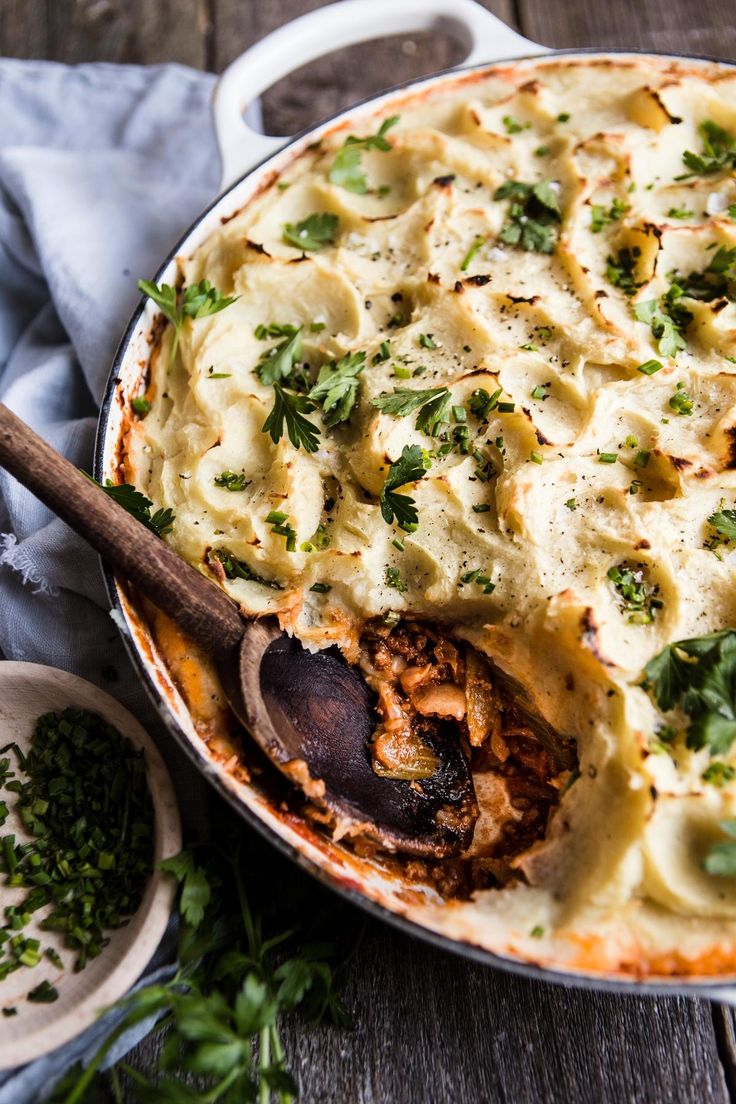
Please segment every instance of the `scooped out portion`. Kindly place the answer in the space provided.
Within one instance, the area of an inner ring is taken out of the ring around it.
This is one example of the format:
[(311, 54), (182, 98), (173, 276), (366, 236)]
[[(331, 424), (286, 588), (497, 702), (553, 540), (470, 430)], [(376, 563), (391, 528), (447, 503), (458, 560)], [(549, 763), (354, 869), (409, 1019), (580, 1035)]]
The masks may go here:
[(435, 776), (441, 765), (441, 754), (436, 751), (439, 735), (449, 729), (469, 764), (472, 777), (482, 775), (484, 794), (493, 793), (491, 805), (485, 805), (481, 831), (477, 833), (478, 805), (467, 811), (475, 831), (461, 852), (469, 864), (462, 886), (503, 884), (516, 875), (513, 859), (544, 837), (550, 819), (577, 763), (573, 744), (538, 721), (536, 730), (514, 702), (513, 694), (491, 670), (490, 662), (473, 646), (454, 640), (441, 628), (410, 619), (391, 626), (376, 618), (365, 626), (360, 642), (360, 666), (367, 683), (376, 692), (379, 721), (369, 747), (373, 769), (379, 777), (407, 781), (420, 788)]

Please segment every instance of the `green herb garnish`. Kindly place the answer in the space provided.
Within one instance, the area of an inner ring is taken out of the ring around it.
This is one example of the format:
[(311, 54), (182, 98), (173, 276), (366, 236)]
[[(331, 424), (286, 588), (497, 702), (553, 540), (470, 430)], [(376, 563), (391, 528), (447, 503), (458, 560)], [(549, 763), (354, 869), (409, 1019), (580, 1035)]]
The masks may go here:
[(296, 544), (297, 534), (291, 525), (287, 514), (281, 511), (270, 511), (266, 518), (266, 523), (272, 526), (271, 531), (273, 534), (283, 536), (285, 539), (287, 552), (296, 552)]
[(701, 776), (703, 781), (720, 788), (732, 781), (736, 778), (736, 767), (721, 761), (712, 761)]
[(326, 426), (332, 427), (348, 420), (357, 399), (359, 382), (358, 377), (365, 368), (366, 355), (363, 351), (346, 355), (336, 362), (332, 361), (324, 365), (320, 369), (317, 381), (308, 394), (309, 400), (322, 406), (323, 418)]
[(650, 300), (637, 304), (634, 309), (636, 319), (650, 326), (653, 336), (657, 339), (659, 352), (664, 356), (676, 358), (678, 351), (687, 348), (683, 332), (692, 320), (692, 314), (678, 302), (681, 292), (677, 285), (672, 285), (667, 293), (658, 300)]
[(676, 272), (672, 273), (670, 277), (681, 291), (683, 296), (706, 302), (725, 297), (731, 301), (736, 301), (736, 247), (728, 248), (721, 246), (715, 252), (706, 268), (700, 272), (692, 272), (686, 276)]
[(268, 349), (261, 354), (256, 371), (262, 383), (270, 385), (279, 380), (288, 378), (292, 373), (294, 366), (300, 358), (302, 349), (302, 327), (294, 328), (289, 327), (292, 331), (282, 342)]
[(482, 235), (476, 235), (472, 243), (460, 265), (460, 271), (466, 271), (486, 241), (486, 237)]
[(162, 537), (172, 529), (176, 516), (170, 508), (160, 509), (151, 514), (152, 501), (130, 484), (116, 484), (108, 478), (103, 486), (89, 476), (87, 477), (135, 518), (158, 536)]
[(694, 217), (694, 213), (692, 210), (682, 207), (671, 207), (667, 212), (667, 217), (682, 220)]
[(606, 277), (612, 285), (619, 288), (628, 296), (633, 296), (642, 283), (635, 280), (635, 270), (642, 250), (635, 246), (631, 248), (626, 247), (619, 250), (615, 256), (609, 255), (607, 259)]
[(671, 409), (681, 416), (692, 416), (694, 408), (694, 402), (685, 389), (685, 383), (678, 382), (676, 391), (670, 398), (668, 404)]
[(638, 366), (636, 370), (643, 374), (650, 376), (661, 370), (663, 366), (662, 363), (654, 359), (650, 359)]
[(398, 568), (391, 567), (387, 567), (385, 571), (385, 581), (387, 586), (403, 593), (407, 591), (407, 585), (402, 578)]
[(282, 590), (282, 586), (274, 580), (268, 580), (256, 574), (241, 560), (226, 548), (220, 548), (210, 551), (209, 556), (210, 561), (215, 560), (221, 566), (226, 578), (230, 580), (240, 579), (257, 583), (273, 589)]
[(645, 666), (643, 687), (651, 693), (660, 709), (666, 712), (678, 707), (691, 718), (686, 733), (687, 747), (697, 750), (707, 746), (714, 755), (725, 755), (736, 738), (736, 629), (725, 629), (705, 636), (681, 641), (669, 645)]
[(148, 400), (141, 396), (138, 396), (131, 399), (131, 403), (130, 404), (133, 411), (143, 417), (151, 410), (152, 404)]
[(707, 518), (708, 524), (712, 526), (716, 533), (727, 541), (736, 541), (736, 510), (727, 509), (723, 509), (714, 513)]
[(383, 393), (371, 400), (371, 404), (382, 412), (398, 417), (405, 417), (416, 411), (421, 411), (416, 424), (418, 429), (429, 433), (443, 419), (451, 400), (451, 392), (445, 387), (431, 389), (419, 390), (408, 388), (397, 388), (391, 393)]
[(501, 119), (507, 134), (511, 135), (521, 133), (523, 130), (532, 128), (529, 122), (522, 124), (509, 115), (506, 115)]
[(180, 291), (166, 284), (157, 285), (147, 280), (138, 280), (138, 289), (151, 298), (174, 327), (174, 338), (169, 356), (169, 365), (175, 359), (183, 323), (188, 319), (192, 320), (212, 315), (224, 309), (237, 300), (239, 296), (226, 297), (207, 280), (203, 279), (198, 284), (187, 287)]
[[(46, 905), (48, 912), (40, 923), (42, 930), (59, 932), (64, 944), (76, 953), (75, 970), (82, 970), (90, 958), (97, 957), (108, 940), (108, 932), (123, 925), (138, 908), (153, 867), (153, 809), (147, 783), (142, 752), (135, 751), (113, 726), (92, 712), (70, 708), (41, 715), (36, 724), (30, 750), (20, 766), (28, 781), (17, 780), (11, 784), (17, 797), (16, 809), (31, 840), (17, 845), (13, 835), (3, 836), (0, 863), (10, 885), (29, 890), (19, 905), (5, 911), (7, 927), (19, 932), (33, 912)], [(3, 963), (2, 976), (21, 965), (34, 966), (41, 960), (39, 941), (18, 936), (9, 939), (13, 959)], [(44, 982), (27, 999), (47, 1002), (56, 999), (53, 988)]]
[(283, 227), (283, 238), (286, 243), (305, 251), (320, 251), (325, 245), (333, 244), (339, 221), (336, 215), (324, 212), (322, 213), (313, 213), (296, 224), (287, 223)]
[(231, 492), (238, 492), (243, 491), (249, 486), (252, 481), (245, 479), (245, 472), (237, 473), (227, 470), (214, 477), (214, 482), (216, 486), (223, 488)]
[(406, 445), (399, 459), (391, 464), (379, 499), (382, 517), (389, 525), (395, 521), (404, 532), (414, 532), (418, 527), (418, 515), (414, 500), (409, 496), (397, 493), (399, 488), (423, 478), (431, 466), (431, 461), (426, 451), (417, 445)]
[(383, 120), (376, 135), (361, 138), (350, 135), (336, 155), (329, 171), (329, 178), (332, 183), (356, 194), (366, 194), (368, 190), (366, 175), (362, 168), (362, 151), (373, 149), (388, 152), (392, 147), (385, 137), (388, 131), (399, 122), (399, 116), (395, 115)]
[(530, 184), (517, 181), (509, 181), (499, 187), (494, 194), (494, 200), (512, 199), (507, 218), (498, 238), (506, 244), (516, 246), (526, 251), (534, 251), (551, 254), (557, 234), (557, 227), (562, 217), (556, 193), (548, 180)]
[(625, 213), (629, 210), (629, 204), (615, 196), (609, 209), (604, 206), (596, 204), (591, 205), (591, 219), (590, 228), (593, 233), (599, 233), (605, 226), (621, 219)]
[(683, 155), (683, 162), (690, 171), (690, 175), (707, 175), (736, 168), (736, 139), (727, 131), (712, 121), (706, 120), (698, 127), (703, 143), (703, 149), (701, 154), (697, 154), (691, 151), (686, 151)]
[(285, 391), (278, 382), (274, 382), (274, 405), (261, 430), (268, 433), (274, 443), (279, 443), (286, 429), (289, 439), (294, 448), (303, 447), (306, 452), (315, 452), (319, 446), (319, 429), (304, 416), (314, 410), (315, 406), (307, 397)]
[(663, 607), (663, 602), (657, 597), (660, 587), (647, 585), (643, 565), (633, 567), (623, 564), (609, 568), (607, 575), (618, 597), (621, 609), (629, 613), (628, 622), (636, 624), (647, 624), (654, 620), (655, 611)]

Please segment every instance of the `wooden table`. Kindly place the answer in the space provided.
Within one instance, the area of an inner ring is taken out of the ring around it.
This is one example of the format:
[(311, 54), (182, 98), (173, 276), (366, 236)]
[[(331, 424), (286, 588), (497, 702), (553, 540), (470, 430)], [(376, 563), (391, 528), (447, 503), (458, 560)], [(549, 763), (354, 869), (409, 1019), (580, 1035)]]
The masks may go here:
[[(357, 1024), (352, 1035), (327, 1028), (287, 1031), (285, 1044), (305, 1102), (400, 1104), (584, 1102), (723, 1102), (736, 1099), (736, 1054), (732, 1013), (703, 1001), (606, 996), (523, 981), (438, 951), (373, 922), (353, 968), (348, 1000)], [(255, 40), (300, 13), (321, 6), (320, 0), (0, 0), (0, 53), (17, 57), (152, 63), (169, 60), (218, 71)], [(736, 57), (736, 21), (731, 0), (540, 0), (484, 0), (485, 5), (531, 38), (552, 46), (626, 46)], [(274, 133), (288, 134), (375, 90), (460, 61), (457, 47), (443, 37), (419, 36), (346, 51), (316, 64), (276, 85), (265, 98), (266, 126)], [(143, 1043), (134, 1059), (145, 1066), (152, 1044)]]

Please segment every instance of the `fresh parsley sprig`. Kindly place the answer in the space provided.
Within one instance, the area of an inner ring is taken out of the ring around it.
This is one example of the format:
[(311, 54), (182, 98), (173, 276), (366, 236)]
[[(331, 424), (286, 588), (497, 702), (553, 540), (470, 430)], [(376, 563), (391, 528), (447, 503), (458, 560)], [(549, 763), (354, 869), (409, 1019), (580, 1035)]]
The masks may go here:
[(415, 482), (423, 478), (431, 466), (431, 461), (426, 451), (417, 445), (406, 445), (399, 459), (391, 464), (379, 499), (382, 517), (389, 525), (395, 521), (404, 532), (414, 532), (418, 527), (418, 514), (414, 500), (410, 496), (398, 493), (398, 489), (409, 483)]
[(687, 746), (697, 750), (707, 746), (713, 755), (725, 755), (736, 739), (736, 629), (728, 628), (708, 635), (676, 642), (668, 646), (646, 665), (642, 686), (651, 693), (660, 709), (665, 713), (678, 706), (690, 718), (686, 734)]
[(295, 224), (287, 223), (283, 225), (283, 238), (285, 242), (300, 250), (309, 251), (319, 251), (326, 245), (334, 243), (339, 221), (338, 216), (331, 213), (324, 212), (311, 214), (303, 220)]
[(152, 282), (140, 279), (137, 287), (155, 302), (161, 311), (174, 327), (174, 337), (169, 356), (170, 365), (175, 358), (182, 328), (187, 319), (196, 319), (212, 315), (224, 309), (237, 300), (239, 296), (226, 297), (206, 279), (179, 291), (164, 283), (159, 286)]
[(175, 519), (175, 515), (172, 509), (168, 508), (157, 509), (152, 515), (151, 510), (153, 502), (131, 484), (116, 484), (108, 478), (103, 486), (89, 475), (88, 478), (105, 492), (111, 498), (130, 513), (130, 514), (158, 536), (162, 537), (172, 529)]
[(423, 406), (426, 402), (448, 389), (443, 387), (439, 388), (419, 390), (410, 388), (398, 388), (391, 392), (382, 393), (371, 400), (372, 405), (384, 413), (399, 417), (407, 416)]
[(368, 190), (367, 178), (362, 166), (362, 151), (374, 149), (387, 152), (393, 148), (386, 138), (388, 131), (399, 122), (399, 116), (395, 115), (384, 120), (375, 135), (360, 138), (352, 135), (347, 137), (342, 147), (335, 156), (329, 171), (329, 178), (331, 182), (355, 194), (366, 194)]
[(707, 519), (708, 524), (712, 526), (716, 533), (727, 541), (736, 541), (736, 510), (728, 509), (723, 509), (713, 513)]
[(358, 396), (359, 376), (365, 368), (366, 358), (365, 352), (361, 351), (346, 355), (336, 362), (332, 361), (321, 367), (316, 382), (307, 395), (309, 400), (322, 406), (324, 424), (329, 428), (347, 421), (350, 417)]
[(319, 446), (319, 429), (305, 415), (315, 410), (315, 405), (305, 396), (286, 391), (278, 382), (274, 382), (274, 405), (261, 430), (268, 433), (274, 443), (278, 443), (286, 432), (291, 443), (297, 449), (301, 447), (308, 453), (315, 452)]
[(302, 349), (302, 327), (292, 328), (292, 332), (280, 343), (268, 349), (261, 354), (256, 371), (262, 383), (270, 385), (279, 380), (288, 378), (301, 355)]

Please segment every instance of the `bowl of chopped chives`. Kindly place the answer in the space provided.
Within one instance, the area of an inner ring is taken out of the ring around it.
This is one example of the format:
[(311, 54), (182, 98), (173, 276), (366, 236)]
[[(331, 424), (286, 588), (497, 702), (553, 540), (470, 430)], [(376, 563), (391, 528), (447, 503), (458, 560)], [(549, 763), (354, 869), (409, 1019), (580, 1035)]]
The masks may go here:
[(155, 745), (134, 717), (109, 695), (77, 676), (47, 666), (7, 661), (0, 666), (0, 1070), (19, 1066), (67, 1042), (94, 1022), (100, 1012), (122, 997), (141, 975), (165, 932), (174, 899), (174, 882), (158, 865), (181, 849), (180, 818), (171, 780)]

